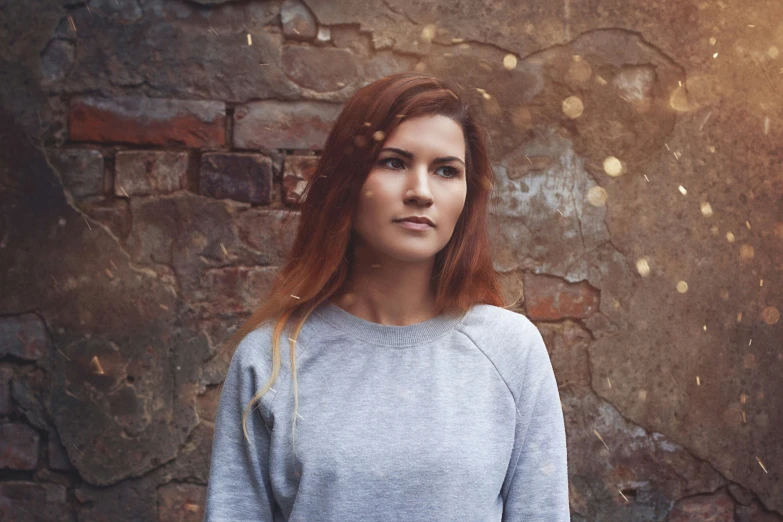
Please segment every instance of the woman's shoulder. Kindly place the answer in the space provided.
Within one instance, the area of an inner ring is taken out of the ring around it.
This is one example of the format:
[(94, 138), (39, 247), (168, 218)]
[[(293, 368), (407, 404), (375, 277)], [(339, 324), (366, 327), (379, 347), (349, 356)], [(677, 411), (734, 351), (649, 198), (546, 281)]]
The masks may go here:
[(493, 364), (511, 389), (518, 390), (525, 385), (529, 374), (536, 371), (549, 357), (542, 335), (534, 323), (523, 314), (504, 308), (487, 304), (475, 305), (462, 321), (461, 330)]

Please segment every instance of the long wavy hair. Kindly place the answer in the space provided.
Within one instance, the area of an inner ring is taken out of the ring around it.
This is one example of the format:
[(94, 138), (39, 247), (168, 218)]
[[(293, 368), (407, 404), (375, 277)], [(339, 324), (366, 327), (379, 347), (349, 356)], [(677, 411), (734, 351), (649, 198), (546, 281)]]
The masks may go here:
[(296, 371), (296, 340), (309, 315), (322, 303), (339, 291), (348, 278), (354, 241), (352, 225), (360, 191), (386, 138), (405, 120), (422, 116), (443, 115), (461, 125), (465, 139), (467, 192), (465, 205), (449, 242), (435, 257), (432, 279), (436, 312), (467, 312), (474, 304), (483, 303), (503, 307), (502, 289), (492, 263), (487, 225), (487, 213), (491, 190), (497, 182), (486, 151), (484, 129), (476, 121), (470, 104), (463, 101), (450, 82), (425, 73), (401, 72), (384, 77), (359, 89), (345, 104), (328, 136), (314, 172), (306, 184), (299, 206), (299, 222), (295, 238), (283, 264), (276, 274), (261, 304), (220, 349), (229, 361), (243, 337), (268, 320), (274, 320), (271, 375), (265, 386), (253, 396), (243, 413), (242, 426), (245, 437), (252, 446), (247, 430), (247, 418), (253, 407), (277, 380), (281, 360), (280, 338), (289, 321), (296, 324), (290, 342), (290, 365), (294, 394), (292, 440), (294, 447), (298, 399)]

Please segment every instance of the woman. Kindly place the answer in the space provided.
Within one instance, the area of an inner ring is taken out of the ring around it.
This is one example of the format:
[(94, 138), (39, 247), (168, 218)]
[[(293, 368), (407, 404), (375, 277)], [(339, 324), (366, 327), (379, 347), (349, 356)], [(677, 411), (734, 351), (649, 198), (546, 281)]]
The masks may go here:
[(357, 521), (382, 520), (569, 521), (566, 439), (559, 395), (548, 353), (537, 327), (524, 316), (504, 308), (489, 250), (486, 213), (494, 178), (481, 130), (450, 84), (427, 74), (407, 72), (390, 75), (360, 89), (345, 105), (334, 126), (303, 197), (297, 233), (291, 250), (258, 311), (228, 340), (225, 356), (231, 358), (217, 413), (204, 521)]

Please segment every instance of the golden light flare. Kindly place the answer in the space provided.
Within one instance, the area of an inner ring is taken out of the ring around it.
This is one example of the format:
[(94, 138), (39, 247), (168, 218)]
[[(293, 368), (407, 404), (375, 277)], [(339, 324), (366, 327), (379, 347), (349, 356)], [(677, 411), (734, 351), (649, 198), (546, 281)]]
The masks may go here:
[(729, 231), (729, 232), (726, 233), (726, 237), (728, 242), (731, 243), (735, 242), (736, 239), (733, 233)]
[(247, 37), (248, 46), (252, 46), (252, 38), (250, 32), (249, 34), (248, 32)]
[(740, 247), (740, 258), (743, 260), (748, 261), (754, 258), (755, 254), (754, 247), (750, 245), (745, 244)]
[(640, 389), (638, 393), (638, 396), (640, 400), (645, 401), (647, 397), (648, 392), (644, 389)]
[(503, 65), (506, 70), (512, 70), (516, 68), (518, 61), (516, 56), (512, 54), (506, 54), (503, 59)]
[(697, 374), (696, 379), (697, 386), (700, 386), (701, 384), (700, 378)]
[(584, 61), (580, 55), (573, 55), (571, 63), (566, 74), (568, 79), (569, 80), (576, 83), (584, 83), (588, 81), (592, 75), (592, 69), (588, 62)]
[(760, 457), (756, 456), (756, 459), (761, 467), (765, 473), (769, 473), (768, 472), (766, 468), (762, 462), (759, 458)]
[(418, 72), (424, 72), (426, 69), (426, 65), (423, 61), (419, 61), (415, 66), (414, 69)]
[(678, 85), (672, 92), (669, 98), (669, 104), (672, 109), (679, 112), (685, 112), (689, 111), (693, 108), (689, 102), (686, 89), (683, 85)]
[(593, 186), (588, 190), (586, 198), (589, 203), (590, 204), (595, 207), (600, 207), (605, 206), (606, 202), (608, 199), (608, 195), (606, 191), (603, 187), (599, 186)]
[(713, 211), (711, 206), (709, 202), (702, 202), (700, 205), (700, 209), (702, 214), (706, 217), (709, 217), (713, 215)]
[(435, 36), (437, 28), (436, 24), (427, 24), (423, 29), (421, 35), (421, 40), (425, 42), (431, 42)]
[(624, 169), (621, 161), (617, 158), (613, 156), (609, 156), (604, 159), (603, 164), (604, 171), (610, 176), (614, 177), (618, 177), (624, 173)]
[(489, 95), (485, 89), (481, 88), (476, 88), (476, 91), (480, 93), (484, 98), (488, 100), (491, 99), (491, 95)]
[(636, 267), (639, 274), (643, 277), (648, 277), (650, 274), (650, 268), (649, 263), (647, 258), (641, 258), (636, 261)]
[(678, 281), (676, 285), (676, 289), (679, 293), (684, 294), (688, 291), (688, 285), (685, 281), (681, 280), (682, 281)]
[(768, 325), (773, 325), (779, 322), (780, 318), (780, 312), (776, 307), (772, 306), (767, 306), (762, 311), (762, 320)]
[(385, 138), (385, 134), (383, 131), (379, 130), (374, 133), (373, 134), (373, 139), (376, 141), (383, 141)]
[(105, 373), (97, 356), (93, 356), (93, 357), (90, 362), (90, 366), (95, 374), (104, 375)]
[(607, 450), (609, 449), (605, 442), (603, 438), (598, 431), (594, 429), (593, 432), (599, 440), (603, 443)]
[(679, 191), (684, 195), (687, 195), (687, 191), (681, 184), (679, 187)]
[(582, 100), (577, 96), (571, 96), (563, 100), (562, 105), (562, 111), (567, 117), (571, 119), (575, 119), (582, 115), (584, 109), (584, 105)]

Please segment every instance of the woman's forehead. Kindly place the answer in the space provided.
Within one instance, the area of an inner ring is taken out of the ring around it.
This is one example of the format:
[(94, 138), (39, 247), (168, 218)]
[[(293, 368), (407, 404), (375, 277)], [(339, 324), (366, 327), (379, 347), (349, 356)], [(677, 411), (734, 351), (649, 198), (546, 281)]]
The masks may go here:
[(384, 148), (389, 147), (402, 149), (410, 152), (416, 156), (422, 155), (433, 156), (455, 156), (464, 160), (465, 152), (464, 136), (462, 129), (458, 123), (448, 117), (438, 115), (418, 117), (403, 121), (392, 133), (384, 144)]

